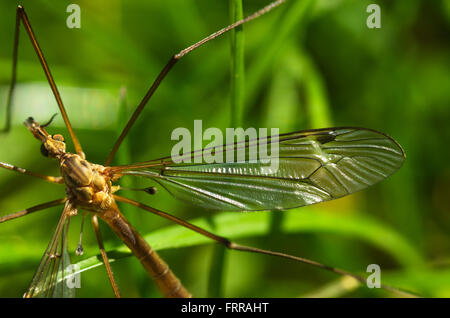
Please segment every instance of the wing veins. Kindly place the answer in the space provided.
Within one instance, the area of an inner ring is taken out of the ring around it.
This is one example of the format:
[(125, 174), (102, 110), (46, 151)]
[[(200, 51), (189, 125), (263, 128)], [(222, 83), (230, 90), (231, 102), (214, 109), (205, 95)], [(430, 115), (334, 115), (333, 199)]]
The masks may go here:
[[(31, 284), (24, 297), (44, 296), (46, 297), (53, 296), (55, 287), (55, 283), (58, 279), (58, 272), (61, 259), (64, 256), (62, 252), (64, 245), (60, 245), (60, 243), (64, 244), (67, 239), (67, 231), (65, 231), (65, 227), (69, 228), (67, 224), (70, 219), (69, 213), (71, 210), (71, 204), (67, 201), (62, 214), (59, 220), (55, 231), (41, 260), (37, 270), (33, 277)], [(62, 250), (58, 253), (59, 247)]]
[[(335, 137), (334, 141), (339, 141), (336, 138), (358, 131), (374, 133), (382, 136), (374, 139), (385, 140), (390, 140), (401, 149), (393, 139), (386, 135), (371, 129), (352, 127), (337, 127), (333, 128), (330, 128), (307, 130), (284, 134), (281, 134), (277, 136), (270, 136), (243, 141), (241, 141), (231, 144), (220, 145), (216, 147), (203, 148), (179, 157), (184, 158), (188, 158), (197, 153), (201, 154), (206, 150), (210, 150), (220, 148), (219, 151), (223, 153), (226, 149), (228, 147), (244, 144), (244, 148), (248, 148), (251, 143), (258, 143), (264, 140), (268, 140), (272, 143), (278, 141), (282, 146), (284, 141), (307, 138), (310, 137), (332, 135)], [(126, 170), (147, 168), (150, 167), (167, 166), (175, 164), (170, 156), (160, 158), (139, 163), (119, 166), (109, 167), (112, 172), (116, 172)], [(327, 149), (323, 145), (321, 149)], [(278, 140), (271, 141), (277, 137)], [(341, 131), (343, 130), (350, 130), (348, 131)], [(339, 142), (343, 142), (340, 139)]]

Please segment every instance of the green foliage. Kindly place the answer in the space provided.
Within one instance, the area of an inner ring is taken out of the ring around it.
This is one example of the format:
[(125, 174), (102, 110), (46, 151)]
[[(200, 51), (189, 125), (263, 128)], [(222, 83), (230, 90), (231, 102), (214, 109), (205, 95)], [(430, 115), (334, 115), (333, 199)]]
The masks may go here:
[[(240, 243), (306, 257), (356, 273), (364, 273), (368, 264), (381, 265), (383, 282), (428, 296), (450, 297), (449, 239), (450, 227), (450, 188), (449, 149), (444, 142), (450, 139), (450, 96), (448, 32), (450, 12), (446, 1), (380, 1), (382, 29), (367, 29), (366, 24), (368, 1), (291, 0), (269, 14), (244, 26), (245, 64), (230, 55), (230, 36), (226, 35), (207, 44), (181, 60), (163, 82), (129, 135), (114, 164), (144, 161), (169, 154), (174, 142), (170, 140), (172, 129), (179, 127), (192, 128), (194, 119), (203, 119), (203, 127), (229, 128), (230, 118), (246, 127), (279, 127), (281, 133), (303, 129), (330, 126), (358, 126), (376, 129), (394, 137), (405, 149), (407, 160), (398, 173), (363, 192), (331, 202), (284, 212), (214, 214), (176, 201), (161, 188), (155, 196), (123, 191), (124, 195), (173, 214)], [(231, 22), (227, 1), (188, 0), (158, 1), (80, 1), (82, 29), (68, 29), (65, 23), (69, 1), (23, 0), (23, 4), (58, 85), (69, 115), (89, 160), (102, 163), (126, 120), (170, 56)], [(350, 296), (391, 297), (392, 293), (348, 285), (344, 279), (324, 271), (274, 257), (230, 251), (220, 261), (224, 270), (210, 276), (214, 244), (205, 238), (136, 209), (120, 205), (126, 216), (162, 256), (195, 296), (208, 296), (208, 280), (224, 281), (219, 292), (224, 296), (274, 297), (321, 296)], [(0, 136), (0, 160), (45, 174), (58, 175), (56, 164), (40, 155), (37, 143), (21, 123), (30, 115), (43, 122), (58, 110), (27, 35), (22, 31), (19, 52), (18, 85), (14, 103), (12, 132)], [(0, 297), (21, 297), (26, 289), (50, 238), (62, 209), (54, 208), (0, 225)], [(63, 187), (6, 171), (0, 171), (0, 216), (64, 196)], [(115, 260), (112, 266), (123, 295), (131, 297), (158, 297), (158, 292), (138, 262), (107, 227), (101, 224), (107, 249)], [(79, 297), (113, 297), (104, 268), (100, 266), (95, 237), (90, 224), (86, 224), (84, 239), (85, 254), (81, 258), (74, 255), (79, 233), (80, 217), (72, 220), (69, 244), (73, 263), (79, 263), (84, 269)], [(3, 1), (0, 5), (0, 37), (0, 123), (4, 122), (3, 107), (9, 82), (16, 3)], [(231, 63), (242, 63), (239, 78), (244, 79), (231, 91)], [(244, 16), (252, 13), (270, 1), (244, 0)], [(147, 181), (137, 178), (123, 177), (129, 187), (151, 186)], [(59, 115), (49, 131), (68, 134)], [(121, 86), (126, 87), (126, 102), (119, 100)]]

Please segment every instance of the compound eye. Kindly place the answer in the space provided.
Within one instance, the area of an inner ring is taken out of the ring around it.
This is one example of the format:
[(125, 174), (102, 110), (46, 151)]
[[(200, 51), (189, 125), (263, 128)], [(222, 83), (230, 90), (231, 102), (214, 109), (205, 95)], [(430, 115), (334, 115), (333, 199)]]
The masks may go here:
[(59, 134), (56, 134), (51, 137), (54, 139), (54, 140), (64, 142), (64, 138), (63, 136)]
[(44, 145), (45, 144), (41, 144), (40, 150), (41, 154), (45, 157), (48, 157), (49, 155), (49, 153), (47, 149)]

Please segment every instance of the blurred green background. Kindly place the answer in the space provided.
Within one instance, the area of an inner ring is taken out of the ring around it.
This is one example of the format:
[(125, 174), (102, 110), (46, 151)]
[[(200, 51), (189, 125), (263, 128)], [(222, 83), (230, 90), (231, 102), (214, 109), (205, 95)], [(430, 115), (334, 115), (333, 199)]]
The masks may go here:
[[(189, 220), (195, 219), (215, 232), (247, 245), (280, 251), (309, 258), (356, 273), (364, 273), (369, 264), (380, 264), (383, 282), (431, 297), (450, 297), (450, 170), (449, 163), (450, 118), (449, 35), (450, 7), (449, 1), (376, 1), (381, 7), (381, 29), (368, 29), (366, 7), (374, 1), (350, 0), (292, 0), (265, 16), (244, 26), (245, 52), (244, 108), (241, 113), (244, 127), (278, 127), (282, 133), (303, 129), (331, 126), (358, 126), (376, 129), (392, 136), (402, 145), (407, 155), (404, 166), (390, 178), (362, 192), (334, 201), (284, 212), (234, 213), (213, 214), (174, 200), (161, 189), (155, 196), (126, 192), (122, 194)], [(170, 56), (229, 23), (230, 13), (228, 1), (186, 0), (158, 1), (77, 1), (81, 8), (81, 29), (66, 28), (66, 8), (72, 1), (52, 1), (22, 0), (26, 11), (58, 85), (69, 115), (89, 161), (102, 163), (128, 117)], [(122, 206), (126, 216), (160, 253), (189, 290), (197, 297), (219, 296), (234, 297), (397, 297), (390, 292), (359, 287), (351, 281), (316, 268), (277, 258), (232, 251), (226, 252), (193, 234), (143, 211)], [(148, 160), (169, 154), (174, 142), (170, 140), (171, 131), (178, 127), (192, 128), (194, 119), (203, 119), (203, 127), (230, 127), (230, 35), (225, 35), (183, 58), (169, 74), (140, 117), (114, 163), (119, 164)], [(58, 109), (29, 40), (22, 27), (19, 54), (18, 84), (15, 99), (11, 133), (0, 135), (0, 160), (42, 173), (58, 175), (56, 163), (41, 156), (38, 143), (21, 124), (29, 115), (44, 123)], [(54, 208), (0, 225), (0, 297), (22, 297), (53, 232), (62, 208)], [(0, 171), (0, 216), (64, 196), (64, 188), (8, 171)], [(111, 264), (124, 297), (158, 297), (159, 293), (135, 257), (125, 257)], [(16, 1), (1, 1), (0, 6), (0, 100), (5, 106), (11, 66)], [(112, 297), (113, 293), (102, 265), (82, 273), (79, 297)], [(78, 240), (81, 216), (72, 219), (69, 245), (73, 262), (97, 263), (98, 250), (90, 222), (86, 224), (84, 239), (85, 255), (78, 257), (73, 254)], [(122, 256), (123, 245), (106, 226), (101, 224), (107, 250), (114, 250), (113, 256)], [(243, 0), (245, 16), (252, 13), (270, 1)], [(48, 131), (68, 134), (59, 115)], [(124, 179), (124, 185), (149, 186), (148, 180)], [(120, 87), (126, 88), (126, 107), (120, 107)], [(0, 123), (4, 123), (4, 105), (0, 114)]]

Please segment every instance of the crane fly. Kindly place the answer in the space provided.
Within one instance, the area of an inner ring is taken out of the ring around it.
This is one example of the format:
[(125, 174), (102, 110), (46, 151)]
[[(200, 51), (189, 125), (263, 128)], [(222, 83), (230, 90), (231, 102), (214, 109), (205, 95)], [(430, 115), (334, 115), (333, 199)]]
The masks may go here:
[[(110, 266), (99, 228), (98, 218), (102, 219), (132, 251), (155, 282), (162, 295), (168, 297), (191, 297), (190, 293), (164, 262), (120, 212), (116, 202), (126, 203), (160, 216), (205, 236), (231, 249), (277, 256), (312, 265), (342, 275), (350, 276), (364, 283), (366, 278), (307, 259), (282, 253), (237, 244), (167, 213), (117, 194), (120, 189), (118, 182), (125, 175), (137, 176), (153, 180), (174, 197), (206, 209), (220, 211), (248, 211), (281, 210), (313, 204), (338, 198), (361, 190), (386, 178), (400, 168), (405, 158), (402, 148), (395, 140), (385, 134), (370, 129), (351, 127), (343, 127), (308, 130), (255, 139), (246, 140), (209, 149), (203, 149), (182, 155), (178, 158), (166, 157), (144, 162), (118, 166), (111, 165), (114, 156), (136, 120), (159, 85), (178, 60), (207, 42), (235, 28), (272, 10), (285, 1), (277, 0), (251, 15), (216, 32), (174, 55), (162, 70), (134, 112), (117, 140), (103, 165), (88, 161), (76, 136), (49, 68), (23, 7), (17, 6), (13, 60), (13, 70), (7, 105), (7, 130), (9, 126), (10, 112), (15, 83), (20, 23), (24, 26), (39, 59), (53, 93), (75, 149), (75, 154), (67, 151), (64, 137), (59, 134), (49, 134), (46, 129), (50, 122), (41, 125), (30, 116), (25, 122), (26, 127), (41, 144), (41, 151), (44, 156), (58, 161), (61, 177), (47, 176), (5, 163), (0, 163), (0, 167), (66, 186), (66, 197), (41, 204), (0, 218), (3, 222), (54, 206), (64, 206), (59, 222), (24, 297), (74, 297), (74, 289), (64, 285), (65, 280), (73, 274), (70, 269), (70, 259), (67, 249), (67, 236), (70, 220), (81, 210), (89, 212), (103, 261), (115, 295), (121, 297)], [(279, 146), (279, 154), (259, 157), (257, 161), (240, 160), (224, 163), (210, 163), (205, 153), (216, 156), (223, 156), (230, 148), (234, 151), (243, 150), (248, 154), (254, 153), (261, 142)], [(277, 171), (269, 171), (264, 163), (268, 159), (277, 159), (279, 164)], [(178, 159), (198, 157), (202, 160), (188, 163)], [(396, 288), (384, 285), (387, 290)]]

